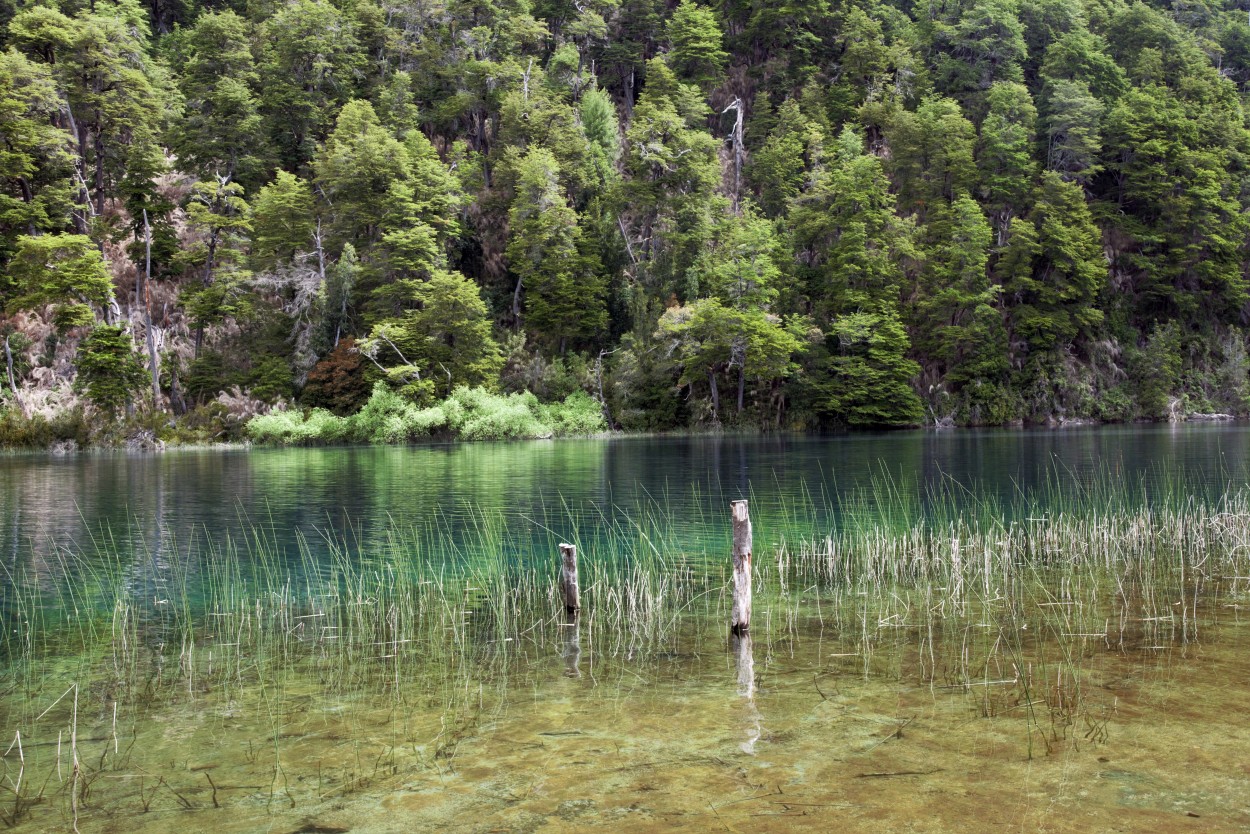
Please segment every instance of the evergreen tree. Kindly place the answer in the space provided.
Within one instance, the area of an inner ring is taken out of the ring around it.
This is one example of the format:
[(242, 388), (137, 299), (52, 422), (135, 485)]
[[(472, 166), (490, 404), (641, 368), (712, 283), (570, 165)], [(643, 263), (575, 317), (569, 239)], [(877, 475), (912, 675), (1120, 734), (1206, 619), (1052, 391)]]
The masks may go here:
[(184, 169), (205, 177), (223, 175), (249, 188), (259, 185), (268, 163), (268, 147), (255, 90), (261, 85), (251, 50), (251, 26), (231, 10), (202, 14), (185, 37), (185, 60), (179, 75), (179, 84), (184, 100), (182, 115), (171, 128), (171, 145)]
[(1102, 313), (1095, 305), (1106, 282), (1106, 266), (1099, 235), (1079, 187), (1062, 179), (1053, 172), (1046, 172), (1038, 187), (1033, 208), (1026, 220), (1013, 220), (1006, 250), (998, 267), (1015, 334), (1026, 342), (1030, 350), (1046, 350), (1072, 342), (1082, 332), (1088, 332), (1102, 321)]
[(252, 257), (258, 265), (270, 268), (294, 258), (297, 254), (310, 252), (314, 245), (315, 218), (312, 192), (307, 182), (288, 172), (278, 172), (276, 179), (258, 192), (251, 207), (252, 225)]
[(809, 352), (800, 394), (821, 417), (855, 425), (907, 425), (920, 421), (920, 402), (909, 385), (920, 367), (906, 357), (912, 346), (900, 322), (899, 301), (906, 281), (905, 264), (916, 259), (913, 227), (895, 215), (887, 177), (878, 158), (866, 153), (862, 138), (848, 127), (838, 139), (835, 157), (809, 192), (796, 200), (790, 212), (798, 273), (806, 277), (820, 339), (819, 347)]
[(900, 206), (904, 212), (915, 212), (921, 217), (975, 187), (977, 178), (974, 160), (975, 130), (972, 124), (962, 113), (958, 104), (953, 99), (932, 97), (925, 100), (915, 112), (896, 111), (887, 126), (886, 138), (891, 150), (891, 171), (897, 186)]
[(977, 163), (980, 173), (982, 192), (994, 223), (999, 245), (1003, 243), (1011, 220), (1025, 211), (1038, 167), (1032, 156), (1036, 139), (1035, 134), (1036, 110), (1026, 87), (1021, 84), (1002, 82), (991, 87), (988, 97), (989, 111), (982, 125)]
[(54, 307), (54, 320), (62, 329), (92, 325), (97, 319), (98, 315), (115, 303), (111, 277), (98, 247), (86, 236), (70, 234), (50, 234), (19, 237), (5, 275), (8, 286), (6, 312), (49, 305)]
[(473, 283), (457, 273), (438, 270), (415, 288), (416, 307), (397, 317), (378, 322), (360, 348), (376, 364), (384, 369), (389, 380), (418, 400), (436, 395), (446, 396), (458, 385), (494, 387), (504, 359), (492, 334), (486, 307)]
[(527, 329), (541, 341), (563, 353), (569, 343), (580, 343), (597, 336), (606, 326), (605, 291), (592, 265), (585, 263), (580, 250), (581, 234), (576, 213), (568, 206), (559, 188), (557, 162), (551, 152), (534, 147), (521, 159), (517, 169), (515, 193), (509, 215), (509, 240), (507, 251), (510, 268), (517, 276), (513, 313), (520, 314), (522, 291), (525, 299), (524, 319)]
[(148, 379), (146, 370), (132, 348), (132, 336), (120, 325), (99, 325), (79, 345), (76, 360), (79, 371), (74, 386), (84, 393), (93, 404), (111, 417), (139, 391), (143, 388)]
[(722, 76), (728, 56), (722, 48), (723, 34), (715, 14), (711, 9), (700, 6), (693, 0), (681, 0), (672, 15), (668, 24), (668, 35), (670, 43), (668, 62), (679, 78), (705, 88), (714, 86)]
[(282, 165), (289, 170), (298, 169), (313, 157), (316, 145), (329, 131), (337, 106), (351, 98), (361, 62), (354, 23), (326, 0), (293, 0), (280, 7), (260, 28), (260, 63), (265, 83), (259, 99), (260, 109)]

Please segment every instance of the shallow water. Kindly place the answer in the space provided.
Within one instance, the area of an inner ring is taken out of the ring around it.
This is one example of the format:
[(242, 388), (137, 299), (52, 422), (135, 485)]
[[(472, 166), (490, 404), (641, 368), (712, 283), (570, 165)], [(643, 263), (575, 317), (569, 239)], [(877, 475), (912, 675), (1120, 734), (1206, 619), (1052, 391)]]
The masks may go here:
[[(178, 665), (176, 650), (146, 646), (134, 662), (150, 692), (82, 693), (79, 713), (48, 677), (23, 707), (6, 696), (0, 715), (23, 727), (25, 778), (39, 780), (42, 797), (19, 816), (17, 830), (68, 830), (77, 812), (79, 831), (323, 832), (664, 830), (1035, 831), (1244, 831), (1250, 829), (1250, 731), (1243, 720), (1250, 709), (1250, 581), (1230, 580), (1192, 592), (1159, 587), (1159, 600), (1087, 588), (1060, 599), (1038, 590), (1021, 598), (1017, 617), (993, 600), (928, 617), (949, 602), (922, 591), (899, 590), (887, 613), (863, 594), (769, 596), (758, 601), (755, 634), (746, 641), (728, 640), (709, 609), (682, 619), (655, 644), (635, 643), (592, 615), (573, 627), (546, 621), (504, 644), (482, 643), (455, 668), (393, 670), (394, 654), (369, 658), (367, 680), (343, 682), (340, 668), (320, 662), (316, 652), (253, 680), (212, 677), (212, 647), (201, 647), (198, 673), (158, 668)], [(75, 728), (82, 775), (74, 777), (70, 734)], [(75, 677), (107, 688), (110, 674), (89, 676), (79, 667)], [(4, 777), (13, 794), (16, 760), (10, 748)], [(0, 802), (6, 821), (13, 812), (11, 797)]]

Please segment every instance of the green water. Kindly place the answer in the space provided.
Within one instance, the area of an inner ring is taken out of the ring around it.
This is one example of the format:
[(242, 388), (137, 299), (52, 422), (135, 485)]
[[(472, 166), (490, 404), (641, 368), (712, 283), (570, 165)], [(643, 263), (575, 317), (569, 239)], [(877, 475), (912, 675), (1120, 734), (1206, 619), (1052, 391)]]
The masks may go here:
[(937, 487), (1000, 503), (1003, 513), (1105, 477), (1145, 494), (1175, 483), (1210, 498), (1232, 485), (1250, 483), (1250, 425), (1123, 426), (1045, 430), (923, 431), (817, 437), (792, 435), (551, 441), (370, 448), (179, 451), (156, 456), (103, 453), (54, 458), (44, 455), (0, 455), (0, 553), (12, 565), (71, 542), (85, 545), (104, 528), (135, 549), (172, 562), (193, 532), (208, 530), (215, 537), (263, 525), (284, 549), (301, 533), (314, 541), (327, 531), (375, 543), (391, 528), (436, 521), (457, 536), (485, 509), (507, 517), (509, 541), (522, 550), (567, 536), (570, 517), (592, 526), (597, 520), (643, 516), (656, 507), (682, 520), (684, 538), (720, 545), (726, 502), (751, 496), (757, 525), (780, 524), (782, 507), (803, 508), (806, 522), (836, 528), (838, 500), (887, 478), (922, 511), (926, 493)]
[[(0, 824), (24, 831), (668, 831), (1104, 831), (1250, 831), (1250, 686), (1250, 517), (1243, 427), (1148, 428), (1039, 433), (1001, 432), (764, 439), (699, 438), (384, 449), (194, 452), (157, 457), (3, 458), (5, 670), (0, 678)], [(757, 525), (754, 616), (749, 642), (728, 639), (726, 502), (746, 494)], [(569, 622), (554, 592), (554, 541), (580, 543), (584, 611)]]

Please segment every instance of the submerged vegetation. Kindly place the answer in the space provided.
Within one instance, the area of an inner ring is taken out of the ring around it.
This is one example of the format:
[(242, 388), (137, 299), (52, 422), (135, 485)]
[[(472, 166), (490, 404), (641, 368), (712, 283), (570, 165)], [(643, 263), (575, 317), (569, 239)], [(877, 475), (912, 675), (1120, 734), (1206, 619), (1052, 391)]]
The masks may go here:
[[(305, 540), (284, 553), (260, 523), (242, 539), (198, 539), (133, 549), (105, 533), (87, 547), (40, 553), (8, 576), (0, 600), (4, 623), (0, 729), (14, 740), (2, 761), (0, 812), (6, 824), (39, 828), (104, 819), (134, 819), (158, 807), (178, 817), (229, 805), (246, 814), (316, 813), (427, 778), (448, 782), (460, 769), (481, 773), (468, 750), (484, 735), (507, 735), (508, 715), (540, 701), (546, 675), (588, 676), (584, 697), (611, 700), (605, 722), (638, 698), (642, 708), (666, 710), (706, 689), (732, 692), (734, 676), (721, 662), (728, 619), (728, 536), (701, 532), (718, 520), (674, 518), (659, 504), (631, 519), (563, 509), (530, 520), (541, 534), (519, 539), (512, 519), (487, 511), (454, 531), (438, 518), (416, 526)], [(812, 501), (757, 517), (755, 672), (738, 646), (738, 683), (753, 692), (757, 675), (786, 699), (850, 709), (843, 688), (874, 683), (957, 699), (957, 710), (926, 717), (939, 734), (991, 726), (1012, 761), (1107, 745), (1132, 719), (1119, 713), (1122, 686), (1108, 663), (1151, 664), (1154, 656), (1193, 646), (1250, 603), (1250, 494), (1241, 489), (1210, 503), (1186, 498), (1183, 489), (1130, 492), (1106, 479), (1075, 494), (1040, 496), (1008, 509), (988, 501), (971, 508), (954, 492), (912, 497), (885, 481), (825, 508)], [(582, 614), (567, 620), (556, 581), (556, 542), (568, 539), (582, 552)], [(676, 661), (690, 678), (677, 693), (646, 683)], [(171, 771), (160, 724), (177, 739), (199, 739)], [(544, 736), (576, 735), (599, 724), (589, 716), (576, 727), (551, 726)], [(865, 755), (901, 733), (914, 715), (858, 751)], [(836, 516), (836, 528), (820, 533), (814, 517)], [(743, 753), (761, 740), (757, 726)]]
[[(742, 428), (1007, 424), (1223, 418), (1249, 415), (1250, 129), (1245, 106), (1250, 73), (1250, 23), (1239, 4), (1119, 0), (717, 3), (649, 0), (450, 0), (430, 6), (361, 0), (0, 1), (0, 445), (109, 444), (144, 431), (166, 441), (240, 439), (249, 418), (287, 410), (250, 430), (276, 442), (561, 434), (586, 427), (559, 425), (560, 404), (577, 391), (595, 400), (609, 428), (639, 431), (726, 425)], [(538, 399), (479, 408), (500, 418), (465, 428), (451, 412), (459, 388)], [(383, 428), (359, 415), (380, 382), (410, 404)]]

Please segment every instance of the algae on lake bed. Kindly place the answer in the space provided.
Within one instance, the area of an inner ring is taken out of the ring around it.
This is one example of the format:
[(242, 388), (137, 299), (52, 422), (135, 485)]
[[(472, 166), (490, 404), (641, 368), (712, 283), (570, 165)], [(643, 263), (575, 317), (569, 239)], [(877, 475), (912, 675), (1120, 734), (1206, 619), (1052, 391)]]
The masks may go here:
[(588, 570), (578, 628), (564, 623), (551, 571), (502, 563), (439, 576), (400, 540), (388, 554), (322, 575), (285, 573), (262, 554), (218, 554), (194, 573), (212, 586), (199, 596), (152, 596), (125, 571), (68, 595), (45, 575), (5, 598), (7, 661), (0, 727), (14, 741), (4, 758), (0, 815), (17, 830), (144, 831), (334, 831), (825, 830), (1234, 831), (1250, 828), (1249, 691), (1250, 510), (1241, 495), (1214, 507), (1190, 506), (903, 531), (867, 528), (807, 545), (759, 552), (749, 656), (728, 642), (724, 576), (648, 537), (616, 564)]

